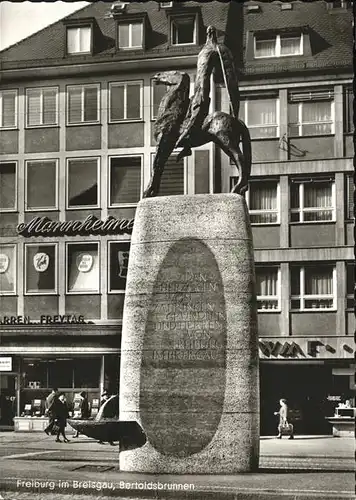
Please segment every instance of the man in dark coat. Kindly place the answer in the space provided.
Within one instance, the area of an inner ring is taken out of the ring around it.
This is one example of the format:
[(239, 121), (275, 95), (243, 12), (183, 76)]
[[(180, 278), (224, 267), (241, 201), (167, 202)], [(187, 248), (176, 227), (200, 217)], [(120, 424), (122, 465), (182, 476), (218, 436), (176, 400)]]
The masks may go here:
[(46, 399), (46, 408), (49, 419), (49, 423), (48, 425), (44, 430), (44, 431), (47, 435), (51, 435), (51, 433), (53, 426), (54, 426), (56, 417), (57, 417), (56, 412), (56, 405), (58, 398), (58, 388), (53, 388), (51, 393), (50, 393)]

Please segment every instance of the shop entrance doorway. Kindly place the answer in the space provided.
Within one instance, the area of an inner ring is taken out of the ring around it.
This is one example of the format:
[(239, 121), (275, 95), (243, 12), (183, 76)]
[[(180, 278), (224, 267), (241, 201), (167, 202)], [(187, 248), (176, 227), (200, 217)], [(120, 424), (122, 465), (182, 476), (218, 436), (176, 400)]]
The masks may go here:
[(260, 366), (260, 398), (261, 420), (261, 435), (277, 435), (278, 416), (274, 416), (274, 412), (279, 410), (279, 399), (283, 398), (287, 399), (289, 408), (295, 410), (295, 414), (298, 418), (294, 423), (296, 434), (313, 435), (322, 435), (331, 434), (331, 427), (325, 418), (329, 412), (329, 405), (327, 399), (328, 394), (332, 385), (332, 371), (330, 366), (310, 363), (306, 364), (288, 363), (275, 361), (270, 363), (261, 361)]
[(13, 418), (15, 417), (16, 413), (16, 375), (1, 374), (0, 377), (0, 428), (10, 428), (14, 426)]

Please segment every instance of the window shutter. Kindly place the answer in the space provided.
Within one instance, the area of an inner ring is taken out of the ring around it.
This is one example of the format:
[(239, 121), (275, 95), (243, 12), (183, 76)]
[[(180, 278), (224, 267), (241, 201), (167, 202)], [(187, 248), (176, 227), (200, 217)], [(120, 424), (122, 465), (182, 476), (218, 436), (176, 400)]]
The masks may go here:
[(16, 93), (8, 93), (4, 92), (2, 96), (3, 114), (3, 122), (0, 126), (7, 127), (14, 127), (16, 124), (16, 118), (15, 114), (16, 106)]
[(127, 108), (127, 119), (141, 119), (141, 89), (140, 84), (134, 85), (127, 85), (127, 100), (126, 104)]
[(41, 90), (33, 90), (28, 92), (27, 99), (28, 97), (28, 125), (41, 125)]
[(80, 123), (82, 120), (81, 114), (82, 106), (81, 102), (82, 98), (82, 90), (79, 86), (79, 88), (72, 88), (68, 89), (68, 112), (69, 116), (68, 121), (70, 123)]
[(354, 211), (354, 197), (355, 193), (354, 188), (354, 183), (353, 178), (350, 174), (350, 176), (347, 176), (347, 215), (348, 219), (354, 219), (355, 216)]
[(84, 90), (84, 121), (98, 121), (98, 89), (95, 87), (85, 87)]
[(176, 158), (171, 156), (166, 163), (163, 175), (162, 176), (161, 185), (159, 193), (160, 196), (173, 195), (180, 195), (184, 194), (184, 162), (182, 158), (178, 163)]
[(124, 115), (124, 85), (111, 85), (110, 106), (110, 120), (123, 120), (125, 116)]
[(57, 89), (43, 89), (43, 123), (47, 125), (52, 125), (57, 123), (56, 114), (56, 103)]
[(289, 92), (289, 102), (317, 101), (328, 100), (334, 100), (334, 93), (332, 89), (318, 89), (320, 90), (306, 91), (293, 91)]

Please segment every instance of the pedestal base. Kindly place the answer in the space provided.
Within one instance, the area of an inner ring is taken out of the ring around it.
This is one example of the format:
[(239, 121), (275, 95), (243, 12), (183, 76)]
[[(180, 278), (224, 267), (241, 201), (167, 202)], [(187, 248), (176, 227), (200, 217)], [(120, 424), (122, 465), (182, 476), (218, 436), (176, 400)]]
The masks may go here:
[(125, 301), (122, 338), (120, 388), (120, 420), (136, 420), (146, 433), (147, 442), (142, 448), (120, 453), (120, 469), (125, 471), (181, 473), (224, 474), (256, 470), (258, 466), (259, 438), (258, 343), (252, 240), (248, 214), (244, 198), (235, 194), (160, 197), (141, 201), (137, 209), (131, 244)]

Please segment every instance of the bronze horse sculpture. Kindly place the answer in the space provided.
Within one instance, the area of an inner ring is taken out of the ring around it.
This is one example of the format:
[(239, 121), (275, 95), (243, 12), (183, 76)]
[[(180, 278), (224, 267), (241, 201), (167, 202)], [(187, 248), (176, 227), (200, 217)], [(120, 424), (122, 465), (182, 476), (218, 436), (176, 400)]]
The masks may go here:
[[(156, 196), (159, 191), (160, 183), (166, 161), (175, 148), (182, 147), (182, 151), (178, 154), (178, 159), (191, 154), (191, 149), (213, 141), (227, 154), (238, 169), (238, 180), (231, 192), (243, 195), (247, 189), (251, 166), (251, 144), (249, 131), (244, 122), (237, 118), (239, 107), (239, 98), (237, 80), (230, 51), (225, 46), (219, 47), (216, 41), (216, 35), (214, 27), (209, 27), (207, 31), (207, 41), (198, 56), (197, 73), (193, 97), (189, 99), (190, 78), (187, 74), (177, 71), (169, 71), (156, 74), (154, 80), (156, 84), (164, 84), (168, 86), (168, 91), (161, 101), (154, 127), (154, 135), (157, 145), (152, 174), (150, 181), (144, 193), (144, 197)], [(234, 116), (218, 111), (208, 115), (210, 100), (210, 75), (219, 63), (221, 65)], [(239, 146), (242, 142), (242, 152)]]

